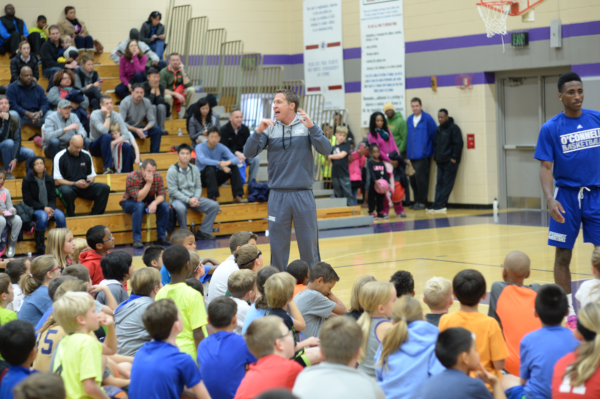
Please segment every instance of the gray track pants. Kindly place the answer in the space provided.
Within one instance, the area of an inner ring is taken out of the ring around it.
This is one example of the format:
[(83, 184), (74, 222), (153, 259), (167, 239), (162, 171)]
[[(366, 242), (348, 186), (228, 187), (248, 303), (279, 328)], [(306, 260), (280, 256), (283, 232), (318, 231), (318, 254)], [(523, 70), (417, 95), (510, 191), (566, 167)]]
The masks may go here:
[(271, 189), (269, 196), (268, 204), (269, 224), (269, 234), (271, 250), (271, 265), (283, 271), (288, 266), (291, 241), (291, 231), (293, 222), (298, 246), (301, 259), (311, 267), (316, 263), (320, 262), (320, 256), (318, 242), (318, 231), (315, 200), (312, 190), (290, 191), (279, 191)]

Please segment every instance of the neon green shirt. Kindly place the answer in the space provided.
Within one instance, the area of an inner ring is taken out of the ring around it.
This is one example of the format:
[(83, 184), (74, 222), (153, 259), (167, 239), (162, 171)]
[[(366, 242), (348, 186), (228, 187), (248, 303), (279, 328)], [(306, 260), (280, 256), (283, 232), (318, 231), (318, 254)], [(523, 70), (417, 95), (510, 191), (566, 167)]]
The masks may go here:
[(197, 356), (197, 350), (192, 331), (201, 327), (205, 337), (208, 337), (206, 326), (208, 323), (205, 305), (202, 295), (197, 291), (190, 287), (186, 283), (166, 284), (157, 294), (155, 300), (157, 301), (161, 299), (169, 298), (173, 300), (180, 311), (183, 322), (183, 330), (177, 337), (176, 342), (181, 352), (188, 353), (195, 361)]
[(3, 325), (9, 322), (17, 319), (17, 315), (14, 311), (0, 307), (0, 325)]
[(32, 28), (28, 28), (29, 34), (34, 33), (39, 33), (40, 35), (43, 39), (47, 39), (46, 33), (41, 29), (36, 26), (37, 27)]
[(102, 345), (97, 339), (82, 333), (75, 333), (65, 336), (59, 343), (53, 367), (53, 372), (60, 375), (63, 379), (65, 385), (66, 395), (68, 399), (86, 399), (91, 397), (85, 391), (83, 385), (84, 380), (92, 378), (101, 386), (103, 373), (102, 364)]

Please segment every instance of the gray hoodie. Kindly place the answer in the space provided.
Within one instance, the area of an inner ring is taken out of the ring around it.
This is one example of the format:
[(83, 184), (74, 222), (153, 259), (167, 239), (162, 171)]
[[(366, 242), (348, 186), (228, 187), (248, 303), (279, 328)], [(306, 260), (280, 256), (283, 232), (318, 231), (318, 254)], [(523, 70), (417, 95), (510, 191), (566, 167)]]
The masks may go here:
[[(101, 110), (96, 110), (91, 113), (90, 118), (90, 141), (94, 142), (99, 139), (102, 135), (110, 132), (110, 129), (104, 126), (104, 123), (107, 117), (103, 114)], [(121, 135), (123, 137), (130, 142), (133, 138), (126, 125), (121, 115), (113, 110), (110, 115), (111, 123), (117, 123), (120, 125)], [(131, 136), (131, 138), (127, 138), (126, 136)]]
[(189, 203), (190, 198), (195, 197), (200, 199), (202, 190), (201, 178), (199, 170), (196, 166), (189, 164), (187, 169), (187, 173), (184, 173), (177, 163), (169, 167), (167, 174), (167, 187), (169, 191), (169, 195), (171, 199), (176, 199), (181, 201), (185, 204)]
[(289, 127), (278, 120), (273, 127), (269, 127), (260, 134), (252, 132), (244, 147), (244, 155), (248, 158), (254, 158), (268, 146), (268, 187), (276, 190), (312, 190), (314, 181), (314, 160), (312, 147), (314, 146), (318, 153), (326, 156), (331, 153), (332, 147), (330, 142), (317, 124), (309, 129), (304, 126), (297, 115)]
[[(66, 121), (58, 111), (56, 112), (49, 112), (45, 120), (44, 128), (44, 132), (42, 144), (44, 150), (52, 139), (57, 138), (60, 140), (60, 148), (63, 149), (68, 147), (71, 137), (75, 134), (80, 134), (84, 137), (88, 136), (77, 116), (72, 111), (69, 117)], [(63, 133), (62, 129), (74, 123), (79, 125), (79, 130), (70, 130)]]
[(126, 356), (134, 356), (140, 347), (151, 340), (150, 334), (146, 331), (142, 318), (142, 314), (150, 304), (155, 303), (152, 298), (144, 296), (131, 301), (118, 310), (114, 315), (114, 322), (116, 331), (118, 348), (117, 353)]

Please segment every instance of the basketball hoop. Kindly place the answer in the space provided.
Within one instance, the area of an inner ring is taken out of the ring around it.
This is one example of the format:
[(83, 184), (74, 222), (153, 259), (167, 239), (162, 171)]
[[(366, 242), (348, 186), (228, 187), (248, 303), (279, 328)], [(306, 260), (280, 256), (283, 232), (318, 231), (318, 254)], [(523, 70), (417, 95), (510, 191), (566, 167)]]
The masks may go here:
[(462, 90), (464, 90), (472, 88), (472, 84), (473, 74), (462, 74), (456, 76), (455, 85)]
[(506, 22), (509, 14), (514, 14), (513, 7), (516, 7), (518, 13), (518, 2), (514, 2), (513, 0), (498, 0), (486, 1), (482, 0), (477, 6), (480, 15), (486, 27), (487, 37), (490, 38), (497, 34), (502, 35), (507, 34), (506, 26)]

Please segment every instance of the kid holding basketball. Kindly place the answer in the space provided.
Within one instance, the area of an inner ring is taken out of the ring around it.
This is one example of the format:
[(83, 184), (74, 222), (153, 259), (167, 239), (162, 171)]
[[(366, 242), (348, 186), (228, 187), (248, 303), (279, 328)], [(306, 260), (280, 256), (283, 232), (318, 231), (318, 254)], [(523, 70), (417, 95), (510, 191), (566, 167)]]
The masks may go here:
[[(384, 212), (384, 203), (387, 199), (386, 194), (389, 189), (389, 175), (386, 170), (385, 164), (381, 158), (380, 149), (376, 144), (371, 144), (371, 158), (367, 162), (367, 172), (369, 176), (368, 211), (375, 219), (381, 218), (388, 219), (388, 214)], [(377, 211), (375, 214), (375, 206)]]

